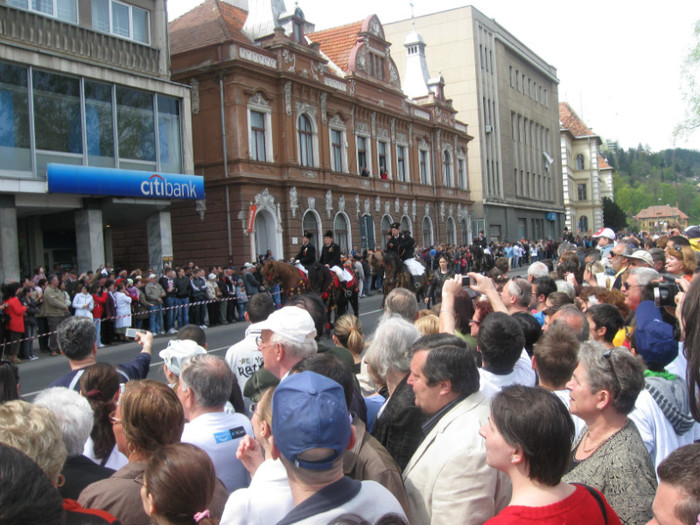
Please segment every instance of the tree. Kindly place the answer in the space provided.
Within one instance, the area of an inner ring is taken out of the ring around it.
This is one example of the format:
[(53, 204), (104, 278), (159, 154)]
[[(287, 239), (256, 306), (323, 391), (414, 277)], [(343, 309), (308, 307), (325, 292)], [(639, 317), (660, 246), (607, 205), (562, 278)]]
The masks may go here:
[(620, 231), (627, 227), (627, 219), (623, 210), (613, 201), (609, 197), (604, 197), (602, 200), (604, 226), (610, 228), (614, 231)]
[(687, 138), (700, 128), (700, 21), (697, 21), (694, 30), (694, 42), (685, 59), (682, 68), (682, 72), (685, 83), (683, 87), (683, 97), (688, 106), (686, 118), (676, 127), (675, 132), (676, 137), (683, 138)]

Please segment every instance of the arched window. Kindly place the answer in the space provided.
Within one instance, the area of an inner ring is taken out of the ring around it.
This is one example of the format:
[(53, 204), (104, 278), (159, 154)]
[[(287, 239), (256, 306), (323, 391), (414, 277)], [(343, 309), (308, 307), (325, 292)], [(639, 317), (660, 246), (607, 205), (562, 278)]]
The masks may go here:
[(302, 223), (303, 231), (302, 233), (308, 231), (314, 234), (311, 240), (311, 244), (316, 248), (317, 255), (320, 256), (321, 248), (321, 235), (320, 222), (318, 216), (312, 210), (308, 210), (304, 214)]
[(469, 244), (468, 237), (468, 228), (467, 219), (463, 217), (460, 223), (462, 232), (461, 233), (461, 244), (463, 245), (467, 245)]
[(342, 253), (349, 254), (349, 236), (350, 230), (347, 218), (343, 213), (338, 213), (335, 218), (333, 227), (334, 231), (334, 240), (340, 247)]
[(299, 157), (300, 165), (308, 167), (314, 166), (313, 145), (313, 130), (309, 118), (303, 114), (298, 117), (298, 131), (299, 153)]
[(381, 246), (383, 250), (386, 249), (387, 240), (387, 236), (391, 234), (391, 225), (393, 221), (389, 215), (384, 215), (382, 219), (382, 225), (381, 230), (382, 239)]
[(584, 168), (584, 158), (583, 154), (580, 153), (576, 155), (576, 169), (579, 170), (583, 170)]
[(372, 215), (363, 215), (360, 219), (361, 247), (362, 250), (370, 249), (374, 250), (375, 246), (374, 227), (374, 221)]
[(402, 233), (408, 231), (413, 237), (411, 222), (408, 216), (404, 215), (401, 219), (400, 224), (400, 230)]
[(587, 216), (582, 216), (579, 218), (578, 225), (578, 230), (582, 233), (586, 233), (588, 230), (588, 221)]
[(430, 219), (426, 215), (422, 222), (423, 244), (424, 247), (428, 247), (433, 244), (432, 239), (433, 238), (432, 233), (432, 224)]
[(453, 218), (449, 217), (446, 222), (446, 230), (447, 240), (448, 244), (455, 245), (456, 243), (456, 238), (455, 223)]
[(443, 164), (444, 182), (445, 186), (449, 187), (453, 187), (452, 172), (452, 165), (451, 156), (448, 150), (444, 150), (443, 155)]

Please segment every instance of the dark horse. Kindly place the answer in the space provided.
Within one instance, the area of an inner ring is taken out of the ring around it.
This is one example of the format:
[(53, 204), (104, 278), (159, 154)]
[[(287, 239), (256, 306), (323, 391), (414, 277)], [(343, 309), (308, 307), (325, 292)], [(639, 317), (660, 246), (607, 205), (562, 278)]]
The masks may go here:
[(413, 278), (409, 270), (399, 256), (394, 252), (373, 252), (370, 257), (370, 264), (375, 271), (384, 271), (383, 293), (385, 297), (389, 293), (395, 288), (405, 288), (415, 293), (417, 298), (420, 299), (425, 296), (429, 284), (427, 272), (418, 278), (419, 288), (414, 287)]
[(269, 287), (275, 284), (279, 284), (284, 295), (287, 299), (293, 296), (307, 292), (312, 288), (309, 280), (304, 273), (292, 265), (281, 261), (268, 260), (262, 265), (261, 274), (263, 278), (263, 284)]
[(335, 273), (325, 266), (317, 262), (309, 268), (309, 279), (311, 283), (312, 291), (319, 294), (326, 307), (327, 319), (330, 324), (333, 319), (333, 313), (335, 313), (335, 319), (345, 314), (348, 308), (348, 304), (352, 305), (355, 315), (359, 315), (359, 309), (358, 296), (359, 288), (357, 282), (351, 288), (347, 288), (344, 283), (340, 282)]

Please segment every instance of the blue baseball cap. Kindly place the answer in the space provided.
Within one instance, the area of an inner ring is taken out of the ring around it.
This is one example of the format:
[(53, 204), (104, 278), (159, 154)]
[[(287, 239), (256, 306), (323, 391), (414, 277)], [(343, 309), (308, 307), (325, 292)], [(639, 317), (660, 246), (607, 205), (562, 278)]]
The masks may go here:
[[(305, 371), (300, 373), (290, 375), (281, 382), (274, 392), (272, 403), (272, 430), (275, 445), (283, 456), (295, 466), (311, 470), (329, 470), (337, 458), (341, 456), (348, 446), (351, 436), (351, 423), (342, 386), (333, 380), (311, 371)], [(329, 456), (317, 461), (306, 461), (297, 457), (304, 452), (319, 448), (332, 450)]]
[(661, 313), (652, 301), (642, 301), (636, 309), (636, 328), (634, 334), (636, 351), (644, 360), (647, 365), (656, 364), (665, 367), (678, 356), (678, 344), (673, 335), (673, 327), (662, 320)]

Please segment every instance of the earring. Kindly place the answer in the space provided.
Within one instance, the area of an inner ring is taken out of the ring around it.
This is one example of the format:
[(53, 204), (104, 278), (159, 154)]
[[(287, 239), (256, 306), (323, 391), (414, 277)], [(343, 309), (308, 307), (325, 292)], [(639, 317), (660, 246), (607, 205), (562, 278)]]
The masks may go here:
[(57, 487), (61, 487), (65, 485), (66, 480), (64, 475), (63, 474), (59, 474), (58, 477), (56, 484)]

